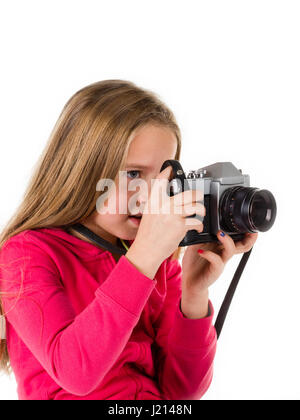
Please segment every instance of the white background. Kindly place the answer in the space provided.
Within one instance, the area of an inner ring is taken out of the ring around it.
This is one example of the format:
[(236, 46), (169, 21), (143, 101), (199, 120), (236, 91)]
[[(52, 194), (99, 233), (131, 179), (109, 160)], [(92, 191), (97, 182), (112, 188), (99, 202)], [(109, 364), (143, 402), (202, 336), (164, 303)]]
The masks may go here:
[[(251, 186), (269, 189), (277, 199), (278, 213), (273, 228), (259, 236), (244, 272), (218, 344), (213, 382), (203, 399), (300, 399), (300, 344), (299, 333), (300, 299), (299, 256), (299, 210), (300, 178), (299, 165), (300, 57), (300, 6), (298, 1), (255, 0), (243, 1), (112, 0), (108, 1), (79, 0), (23, 1), (2, 2), (0, 16), (1, 62), (1, 142), (0, 165), (1, 198), (0, 223), (2, 229), (20, 202), (31, 173), (64, 104), (79, 89), (98, 80), (118, 78), (133, 81), (139, 86), (153, 90), (172, 108), (182, 130), (183, 142), (182, 164), (185, 169), (195, 169), (218, 161), (230, 161), (250, 176)], [(210, 290), (210, 297), (217, 312), (241, 256), (236, 254), (228, 263), (223, 274)], [(0, 377), (0, 399), (17, 399), (15, 378)]]

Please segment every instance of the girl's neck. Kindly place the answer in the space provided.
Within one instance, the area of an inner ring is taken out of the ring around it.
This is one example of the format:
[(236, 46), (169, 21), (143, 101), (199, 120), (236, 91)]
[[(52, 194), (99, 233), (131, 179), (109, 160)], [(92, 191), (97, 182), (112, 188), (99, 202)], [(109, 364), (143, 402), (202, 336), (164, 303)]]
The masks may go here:
[[(80, 233), (70, 227), (67, 229), (68, 233), (69, 233), (78, 238), (83, 240), (96, 246), (102, 250), (104, 251), (107, 249), (105, 249)], [(111, 254), (117, 263), (118, 261), (121, 256), (122, 255), (116, 254)], [(98, 234), (88, 226), (85, 225), (87, 224), (83, 224), (95, 233)], [(114, 244), (115, 246), (117, 243), (117, 237), (116, 240)]]
[(67, 230), (70, 234), (80, 239), (85, 241), (86, 242), (90, 243), (100, 248), (100, 249), (104, 249), (103, 248), (85, 236), (75, 230), (71, 227), (70, 226)]

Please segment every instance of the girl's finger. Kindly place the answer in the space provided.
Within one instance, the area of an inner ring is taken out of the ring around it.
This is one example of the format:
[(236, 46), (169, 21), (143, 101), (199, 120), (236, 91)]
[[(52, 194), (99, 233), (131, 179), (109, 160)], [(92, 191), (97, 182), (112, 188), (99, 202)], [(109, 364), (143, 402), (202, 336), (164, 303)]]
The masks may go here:
[(206, 210), (203, 204), (197, 203), (193, 205), (186, 205), (182, 207), (178, 206), (176, 207), (175, 211), (180, 211), (180, 215), (181, 213), (184, 217), (192, 215), (196, 213), (197, 214), (204, 217), (206, 214)]
[(236, 252), (236, 248), (235, 244), (233, 240), (230, 236), (225, 234), (222, 230), (218, 230), (217, 237), (223, 246), (224, 248), (221, 253), (221, 257), (225, 264)]
[(172, 197), (173, 202), (175, 206), (185, 205), (203, 201), (204, 197), (203, 192), (200, 190), (186, 190), (173, 196)]
[(236, 253), (243, 253), (247, 252), (252, 248), (258, 237), (258, 233), (249, 233), (247, 232), (242, 240), (235, 243), (236, 249)]
[(186, 231), (186, 232), (192, 229), (194, 229), (198, 231), (200, 234), (203, 230), (204, 226), (202, 221), (195, 217), (191, 217), (193, 218), (185, 218), (184, 220), (183, 218)]
[(224, 262), (222, 258), (217, 254), (211, 251), (203, 249), (198, 249), (198, 251), (199, 255), (209, 261), (211, 265), (211, 269), (216, 272), (221, 272), (224, 267)]

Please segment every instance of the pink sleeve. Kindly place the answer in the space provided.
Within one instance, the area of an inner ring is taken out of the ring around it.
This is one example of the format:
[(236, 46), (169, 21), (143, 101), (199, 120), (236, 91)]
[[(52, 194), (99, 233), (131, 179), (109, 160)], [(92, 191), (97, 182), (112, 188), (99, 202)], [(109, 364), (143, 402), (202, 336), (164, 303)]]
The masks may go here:
[[(123, 255), (106, 280), (95, 292), (95, 298), (80, 314), (76, 315), (62, 284), (57, 268), (50, 256), (31, 242), (27, 243), (8, 241), (1, 251), (1, 292), (18, 293), (19, 297), (1, 297), (6, 318), (35, 357), (55, 382), (69, 393), (81, 396), (87, 395), (96, 388), (113, 365), (123, 350), (157, 281), (150, 279), (138, 271)], [(127, 297), (128, 281), (135, 282), (134, 293)]]
[(212, 380), (213, 362), (216, 350), (216, 343), (217, 339), (215, 329), (212, 324), (214, 312), (211, 302), (209, 302), (210, 315), (205, 318), (199, 319), (189, 319), (184, 316), (180, 310), (182, 271), (181, 266), (177, 259), (169, 262), (169, 269), (167, 273), (167, 293), (165, 303), (161, 312), (158, 318), (155, 322), (156, 336), (154, 347), (158, 379), (161, 391), (165, 395), (165, 399), (177, 400), (186, 399), (200, 399), (202, 395), (206, 392)]

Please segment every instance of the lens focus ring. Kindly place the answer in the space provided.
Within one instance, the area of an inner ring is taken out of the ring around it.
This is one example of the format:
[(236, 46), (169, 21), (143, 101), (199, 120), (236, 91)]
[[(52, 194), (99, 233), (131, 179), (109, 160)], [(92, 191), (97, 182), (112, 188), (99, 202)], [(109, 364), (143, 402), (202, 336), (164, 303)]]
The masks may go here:
[(255, 228), (251, 222), (250, 214), (250, 207), (251, 199), (253, 195), (257, 188), (244, 187), (240, 186), (238, 186), (231, 188), (227, 189), (221, 197), (219, 210), (220, 222), (221, 228), (230, 232), (235, 232), (239, 233), (246, 232), (256, 232)]
[(265, 231), (270, 229), (275, 221), (277, 208), (275, 199), (273, 195), (270, 191), (256, 188), (237, 186), (226, 189), (220, 200), (219, 211), (220, 224), (221, 228), (229, 232), (239, 232), (237, 233)]

